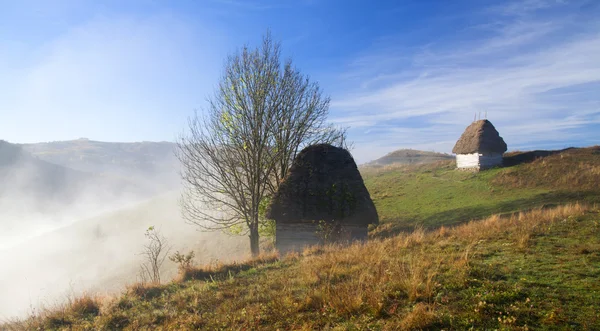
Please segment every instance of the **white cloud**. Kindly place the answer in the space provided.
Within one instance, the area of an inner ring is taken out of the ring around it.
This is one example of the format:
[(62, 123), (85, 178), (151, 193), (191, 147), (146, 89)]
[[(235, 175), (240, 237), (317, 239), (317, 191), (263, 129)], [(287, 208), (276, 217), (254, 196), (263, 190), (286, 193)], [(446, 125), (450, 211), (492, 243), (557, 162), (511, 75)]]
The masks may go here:
[[(18, 142), (44, 141), (47, 136), (56, 139), (73, 139), (81, 136), (109, 140), (129, 140), (133, 131), (149, 140), (176, 135), (188, 114), (202, 103), (218, 75), (222, 56), (218, 31), (200, 28), (176, 17), (166, 14), (144, 17), (120, 16), (99, 16), (69, 28), (43, 44), (36, 44), (19, 49), (11, 48), (4, 65), (9, 69), (0, 79), (0, 113), (3, 117), (0, 128), (4, 138)], [(25, 138), (19, 128), (28, 128)], [(0, 53), (0, 69), (3, 58)], [(166, 121), (174, 118), (180, 121)]]
[[(449, 152), (455, 140), (478, 112), (486, 113), (511, 147), (581, 137), (576, 131), (584, 127), (597, 124), (600, 113), (600, 94), (587, 93), (600, 81), (600, 30), (596, 23), (578, 19), (576, 12), (560, 16), (537, 16), (532, 14), (539, 9), (562, 5), (549, 1), (531, 1), (522, 8), (517, 20), (511, 12), (518, 11), (513, 3), (508, 5), (502, 16), (496, 16), (493, 25), (473, 28), (485, 30), (485, 37), (472, 39), (465, 35), (459, 42), (429, 44), (412, 54), (413, 62), (408, 66), (392, 66), (385, 71), (379, 63), (397, 63), (396, 56), (406, 57), (406, 53), (398, 54), (395, 48), (381, 49), (352, 61), (354, 71), (344, 74), (360, 82), (352, 91), (335, 95), (331, 106), (337, 123), (361, 129), (351, 131), (357, 139), (361, 132), (369, 130), (372, 137), (379, 130), (378, 141), (371, 140), (357, 143), (357, 151), (367, 144), (380, 144), (385, 141), (390, 150), (406, 147), (434, 147), (445, 146), (443, 152)], [(385, 77), (375, 86), (365, 83)], [(370, 158), (358, 155), (358, 159), (365, 161)], [(405, 121), (410, 128), (400, 128)], [(378, 63), (371, 65), (372, 59), (378, 59)]]

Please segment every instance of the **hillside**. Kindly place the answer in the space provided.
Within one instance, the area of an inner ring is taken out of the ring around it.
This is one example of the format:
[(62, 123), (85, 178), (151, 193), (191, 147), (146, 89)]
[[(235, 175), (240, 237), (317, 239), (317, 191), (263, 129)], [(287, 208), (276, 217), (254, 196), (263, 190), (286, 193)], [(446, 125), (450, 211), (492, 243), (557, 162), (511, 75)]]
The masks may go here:
[(416, 225), (428, 228), (458, 224), (473, 219), (483, 218), (493, 214), (511, 213), (538, 207), (550, 206), (575, 201), (584, 201), (590, 203), (600, 202), (600, 190), (595, 183), (600, 183), (600, 146), (585, 148), (575, 148), (559, 151), (516, 152), (507, 154), (504, 162), (511, 166), (492, 169), (478, 173), (456, 170), (453, 161), (444, 161), (434, 164), (411, 166), (398, 165), (384, 169), (362, 168), (363, 177), (377, 208), (383, 226), (378, 231), (385, 229), (392, 233), (403, 230), (412, 230)]
[(188, 271), (186, 279), (163, 285), (133, 285), (120, 297), (105, 300), (92, 296), (82, 297), (61, 308), (55, 308), (23, 322), (12, 324), (13, 328), (74, 329), (126, 329), (153, 328), (176, 329), (357, 329), (393, 330), (400, 329), (504, 329), (508, 330), (559, 329), (596, 330), (600, 325), (600, 243), (599, 228), (600, 214), (597, 208), (573, 205), (520, 214), (506, 219), (495, 217), (449, 229), (445, 227), (431, 232), (417, 231), (346, 248), (332, 247), (310, 250), (278, 260), (269, 257), (239, 265), (222, 266)]
[(31, 144), (23, 144), (23, 149), (42, 160), (85, 172), (109, 174), (119, 176), (129, 176), (134, 175), (142, 177), (152, 175), (155, 182), (159, 180), (165, 181), (170, 180), (177, 184), (177, 172), (178, 162), (174, 154), (175, 144), (168, 142), (136, 142), (132, 143), (102, 142), (82, 138), (77, 140), (48, 142)]
[(36, 233), (63, 224), (73, 218), (87, 216), (104, 211), (111, 207), (121, 206), (129, 202), (138, 200), (157, 192), (140, 185), (129, 178), (117, 177), (109, 175), (84, 172), (48, 162), (35, 157), (18, 145), (0, 141), (0, 208), (0, 223), (4, 228), (0, 236), (0, 248), (5, 247), (9, 241), (15, 241), (23, 233)]
[(512, 153), (507, 159), (509, 167), (477, 173), (456, 171), (451, 161), (425, 165), (388, 167), (384, 169), (363, 169), (363, 177), (381, 216), (381, 225), (371, 231), (371, 239), (367, 244), (344, 247), (313, 248), (282, 258), (266, 256), (260, 259), (232, 265), (214, 265), (189, 270), (171, 283), (160, 285), (134, 285), (121, 295), (111, 299), (88, 295), (63, 306), (48, 309), (29, 319), (8, 325), (15, 328), (137, 329), (142, 328), (187, 329), (367, 329), (382, 330), (411, 329), (504, 329), (508, 330), (559, 329), (593, 330), (600, 329), (600, 213), (597, 203), (600, 199), (600, 147), (551, 152), (540, 157), (526, 153)]
[(377, 167), (389, 165), (402, 164), (408, 165), (432, 163), (447, 160), (454, 160), (454, 156), (448, 154), (410, 149), (402, 149), (391, 152), (380, 158), (363, 165), (369, 167)]
[[(178, 250), (182, 251), (195, 250), (197, 263), (207, 263), (212, 260), (229, 261), (245, 257), (247, 253), (247, 238), (232, 236), (219, 233), (198, 232), (196, 227), (188, 224), (181, 218), (177, 200), (179, 196), (178, 192), (171, 192), (140, 203), (132, 205), (87, 219), (80, 219), (69, 225), (32, 238), (8, 249), (0, 249), (0, 265), (9, 267), (0, 271), (0, 319), (9, 316), (22, 315), (31, 304), (36, 305), (41, 302), (54, 302), (63, 299), (65, 295), (93, 290), (103, 293), (121, 291), (125, 285), (136, 282), (141, 261), (140, 253), (146, 243), (144, 232), (150, 226), (155, 226), (168, 239), (173, 251)], [(162, 271), (165, 279), (169, 279), (175, 275), (177, 267), (170, 261), (166, 261)], [(29, 296), (21, 295), (28, 292)]]
[(86, 180), (90, 177), (89, 174), (51, 163), (36, 158), (19, 146), (0, 140), (0, 176), (3, 184), (1, 189), (8, 190), (14, 184), (29, 190), (28, 194), (39, 195), (44, 198), (50, 198), (53, 196), (68, 196), (70, 192), (65, 189), (73, 183)]
[(4, 189), (5, 194), (10, 190), (12, 195), (17, 191), (23, 191), (29, 196), (34, 196), (44, 200), (72, 199), (81, 194), (81, 190), (91, 187), (96, 187), (98, 192), (102, 192), (108, 195), (118, 192), (142, 193), (147, 191), (146, 187), (142, 188), (130, 178), (100, 171), (92, 171), (78, 169), (67, 164), (63, 165), (52, 162), (52, 157), (47, 160), (29, 152), (23, 145), (14, 144), (0, 140), (0, 176), (4, 185), (0, 189)]

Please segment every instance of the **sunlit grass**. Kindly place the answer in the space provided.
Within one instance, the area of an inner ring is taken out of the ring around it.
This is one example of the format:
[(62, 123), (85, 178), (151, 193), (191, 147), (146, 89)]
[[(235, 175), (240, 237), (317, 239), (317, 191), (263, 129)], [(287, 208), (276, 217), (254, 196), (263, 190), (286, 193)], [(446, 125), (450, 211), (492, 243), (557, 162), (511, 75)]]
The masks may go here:
[[(495, 214), (508, 214), (545, 206), (553, 206), (569, 202), (584, 201), (591, 203), (600, 202), (600, 190), (596, 187), (600, 180), (600, 147), (592, 147), (570, 150), (509, 167), (486, 170), (478, 173), (456, 170), (454, 163), (449, 161), (417, 166), (391, 165), (384, 168), (363, 168), (361, 172), (379, 213), (381, 223), (387, 226), (371, 235), (388, 235), (404, 231), (410, 231), (417, 226), (432, 228), (457, 224), (474, 219), (480, 219)], [(516, 151), (511, 157), (517, 157), (524, 154)]]
[(163, 285), (130, 287), (121, 297), (101, 303), (106, 307), (97, 314), (73, 313), (80, 310), (68, 307), (63, 309), (66, 314), (55, 318), (49, 313), (28, 321), (30, 326), (48, 326), (52, 317), (52, 326), (109, 329), (116, 326), (131, 329), (160, 326), (169, 329), (325, 329), (337, 327), (343, 329), (469, 329), (522, 329), (571, 325), (577, 329), (593, 329), (600, 326), (600, 301), (596, 300), (600, 294), (600, 221), (597, 207), (577, 204), (570, 204), (554, 208), (533, 210), (506, 217), (495, 216), (453, 227), (443, 227), (430, 231), (420, 229), (393, 237), (345, 247), (337, 246), (315, 247), (277, 260), (272, 256), (231, 266), (224, 265), (199, 268), (202, 277), (188, 277)]

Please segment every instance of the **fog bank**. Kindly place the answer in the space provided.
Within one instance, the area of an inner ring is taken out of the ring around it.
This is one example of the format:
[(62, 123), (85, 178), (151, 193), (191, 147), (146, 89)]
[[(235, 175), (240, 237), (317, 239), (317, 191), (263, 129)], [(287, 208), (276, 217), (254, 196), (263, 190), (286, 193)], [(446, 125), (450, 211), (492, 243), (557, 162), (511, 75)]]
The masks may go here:
[[(42, 305), (51, 306), (63, 301), (67, 295), (88, 292), (102, 294), (121, 291), (126, 284), (136, 281), (142, 259), (140, 253), (146, 240), (144, 233), (149, 226), (156, 226), (168, 240), (173, 250), (195, 250), (197, 264), (207, 263), (213, 260), (228, 261), (244, 258), (247, 254), (248, 243), (246, 237), (234, 237), (219, 233), (197, 232), (197, 228), (184, 222), (180, 215), (177, 192), (173, 192), (124, 209), (87, 219), (72, 221), (70, 225), (59, 228), (4, 249), (0, 249), (0, 294), (0, 320), (18, 316), (23, 317), (31, 311), (31, 307)], [(176, 265), (167, 259), (164, 264), (163, 279), (168, 280), (176, 274)]]

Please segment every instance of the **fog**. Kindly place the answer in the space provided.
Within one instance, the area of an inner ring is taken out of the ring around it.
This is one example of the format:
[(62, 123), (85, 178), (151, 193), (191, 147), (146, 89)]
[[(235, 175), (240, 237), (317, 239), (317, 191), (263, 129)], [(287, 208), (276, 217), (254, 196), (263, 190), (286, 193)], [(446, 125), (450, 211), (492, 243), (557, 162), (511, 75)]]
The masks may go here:
[[(61, 302), (67, 295), (85, 292), (101, 294), (114, 293), (123, 289), (126, 284), (136, 281), (142, 258), (139, 254), (142, 250), (146, 240), (144, 233), (149, 226), (154, 226), (162, 232), (172, 246), (172, 253), (176, 250), (194, 250), (196, 254), (196, 263), (206, 263), (215, 259), (226, 261), (245, 257), (247, 249), (247, 240), (243, 237), (234, 237), (218, 233), (208, 233), (197, 231), (195, 227), (186, 223), (180, 218), (176, 193), (170, 193), (118, 211), (87, 219), (76, 221), (71, 224), (31, 238), (11, 247), (0, 249), (0, 294), (0, 318), (23, 316), (30, 312), (31, 306), (51, 306)], [(176, 267), (171, 261), (166, 260), (163, 270), (163, 279), (168, 280), (175, 275)]]
[[(216, 233), (199, 232), (197, 227), (186, 223), (181, 217), (178, 203), (179, 193), (175, 169), (166, 173), (142, 176), (131, 171), (126, 176), (96, 175), (56, 165), (27, 156), (9, 160), (1, 158), (2, 146), (0, 147), (0, 187), (0, 224), (3, 230), (0, 235), (0, 321), (17, 317), (23, 318), (42, 306), (51, 307), (65, 301), (68, 296), (78, 295), (84, 292), (101, 295), (115, 295), (137, 280), (142, 260), (141, 253), (146, 242), (145, 231), (150, 226), (157, 228), (168, 240), (173, 252), (194, 250), (196, 254), (195, 264), (204, 264), (215, 260), (226, 261), (241, 259), (248, 255), (248, 238)], [(177, 266), (167, 259), (164, 263), (161, 278), (167, 282), (176, 275)]]

